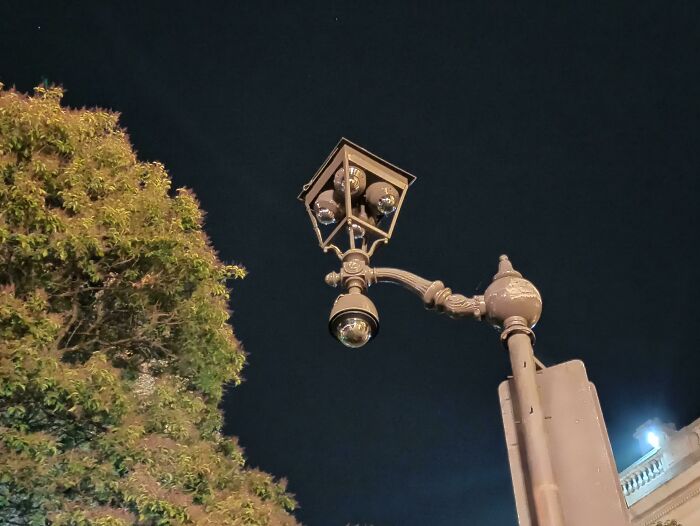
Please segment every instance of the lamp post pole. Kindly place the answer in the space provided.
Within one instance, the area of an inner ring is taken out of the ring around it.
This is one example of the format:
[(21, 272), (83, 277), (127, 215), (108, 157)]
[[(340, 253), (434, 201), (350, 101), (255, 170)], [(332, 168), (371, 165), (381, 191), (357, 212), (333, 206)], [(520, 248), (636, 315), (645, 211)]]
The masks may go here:
[(559, 496), (559, 489), (555, 480), (544, 425), (544, 415), (536, 382), (536, 370), (530, 334), (524, 329), (517, 328), (507, 336), (506, 344), (509, 352), (520, 417), (523, 430), (527, 462), (529, 469), (535, 511), (539, 525), (556, 526), (564, 526), (564, 521)]
[[(398, 284), (420, 296), (425, 306), (456, 318), (467, 317), (486, 320), (502, 329), (501, 341), (508, 350), (512, 369), (513, 379), (523, 433), (524, 451), (528, 466), (537, 526), (565, 526), (558, 488), (554, 475), (545, 426), (545, 419), (536, 379), (536, 364), (533, 351), (534, 333), (531, 329), (540, 318), (542, 307), (541, 296), (535, 286), (514, 269), (506, 255), (500, 257), (498, 274), (482, 296), (467, 297), (454, 293), (440, 281), (430, 281), (406, 271), (390, 268), (369, 268), (367, 258), (358, 257), (358, 252), (349, 251), (345, 256), (340, 273), (332, 272), (327, 275), (325, 281), (332, 286), (342, 285), (356, 293), (342, 296), (345, 301), (349, 298), (367, 298), (363, 294), (370, 285), (379, 282)], [(337, 302), (331, 315), (331, 320), (343, 312), (336, 307), (343, 302)], [(353, 316), (363, 305), (356, 303)], [(376, 318), (376, 309), (371, 314)]]
[(523, 430), (521, 445), (528, 469), (533, 511), (523, 524), (530, 526), (564, 526), (562, 502), (553, 467), (533, 351), (534, 335), (532, 328), (540, 318), (542, 307), (541, 297), (535, 286), (514, 269), (506, 256), (501, 256), (497, 273), (484, 294), (471, 297), (455, 294), (440, 281), (431, 281), (401, 269), (370, 267), (370, 259), (378, 246), (389, 241), (406, 193), (415, 177), (345, 139), (341, 140), (329, 157), (298, 196), (304, 203), (322, 250), (335, 252), (342, 263), (340, 271), (328, 273), (325, 280), (328, 285), (339, 286), (344, 290), (335, 301), (330, 313), (329, 328), (334, 337), (349, 348), (362, 347), (375, 336), (379, 328), (379, 316), (376, 308), (365, 292), (373, 283), (382, 282), (398, 284), (419, 296), (426, 307), (456, 318), (464, 317), (487, 321), (502, 330), (501, 340), (509, 352), (513, 377), (513, 392)]
[(536, 379), (536, 367), (533, 348), (535, 337), (532, 328), (541, 315), (542, 305), (541, 296), (532, 283), (522, 278), (521, 274), (514, 270), (507, 256), (500, 256), (499, 271), (485, 293), (486, 316), (502, 327), (501, 340), (508, 349), (523, 436), (526, 460), (528, 467), (535, 514), (538, 526), (564, 526), (564, 522), (558, 487), (554, 474), (545, 425), (545, 417)]

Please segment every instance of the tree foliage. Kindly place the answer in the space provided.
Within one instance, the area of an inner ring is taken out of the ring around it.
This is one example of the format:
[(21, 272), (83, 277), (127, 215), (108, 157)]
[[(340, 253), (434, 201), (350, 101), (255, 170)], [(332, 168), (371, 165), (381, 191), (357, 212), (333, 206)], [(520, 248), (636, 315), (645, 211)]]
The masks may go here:
[(162, 164), (138, 162), (116, 114), (100, 110), (72, 110), (62, 107), (60, 88), (37, 88), (31, 97), (0, 88), (0, 459), (0, 524), (20, 526), (232, 525), (297, 525), (289, 512), (296, 507), (283, 482), (244, 465), (243, 453), (235, 439), (222, 437), (219, 404), (225, 382), (240, 383), (245, 356), (228, 323), (228, 279), (244, 277), (244, 269), (220, 262), (202, 230), (202, 213), (192, 192), (182, 189), (170, 193), (170, 180)]

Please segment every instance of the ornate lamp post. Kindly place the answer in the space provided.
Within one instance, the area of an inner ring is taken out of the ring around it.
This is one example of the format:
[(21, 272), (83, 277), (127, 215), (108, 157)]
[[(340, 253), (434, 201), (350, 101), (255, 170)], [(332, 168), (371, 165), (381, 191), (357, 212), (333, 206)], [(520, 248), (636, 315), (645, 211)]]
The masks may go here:
[(298, 197), (304, 203), (322, 249), (334, 252), (342, 262), (339, 272), (330, 272), (324, 280), (333, 287), (339, 286), (345, 291), (336, 298), (330, 313), (329, 325), (330, 333), (343, 344), (352, 348), (362, 347), (379, 332), (379, 312), (366, 294), (371, 285), (381, 282), (398, 284), (419, 296), (426, 307), (456, 318), (463, 317), (484, 320), (501, 329), (501, 340), (509, 352), (522, 427), (535, 511), (537, 526), (564, 526), (558, 486), (555, 480), (545, 430), (544, 415), (536, 381), (536, 361), (533, 354), (534, 334), (532, 329), (539, 319), (542, 308), (541, 296), (535, 286), (514, 269), (507, 256), (501, 255), (497, 273), (484, 294), (471, 297), (455, 294), (440, 281), (431, 281), (399, 269), (370, 267), (370, 259), (378, 246), (389, 241), (407, 191), (415, 177), (345, 139), (342, 139)]

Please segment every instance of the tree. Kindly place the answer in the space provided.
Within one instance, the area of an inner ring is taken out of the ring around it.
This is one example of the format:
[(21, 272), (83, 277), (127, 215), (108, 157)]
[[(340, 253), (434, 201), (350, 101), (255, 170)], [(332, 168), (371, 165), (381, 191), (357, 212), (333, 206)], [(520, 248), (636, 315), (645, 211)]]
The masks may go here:
[(0, 459), (0, 523), (4, 525), (106, 526), (145, 525), (297, 525), (290, 512), (297, 506), (282, 482), (247, 466), (236, 440), (220, 435), (222, 417), (218, 408), (224, 383), (239, 384), (245, 355), (228, 322), (228, 279), (244, 277), (244, 268), (220, 262), (202, 230), (202, 212), (193, 194), (184, 188), (170, 193), (170, 180), (162, 164), (138, 161), (116, 114), (101, 110), (71, 110), (61, 106), (62, 89), (38, 87), (31, 97), (0, 87)]

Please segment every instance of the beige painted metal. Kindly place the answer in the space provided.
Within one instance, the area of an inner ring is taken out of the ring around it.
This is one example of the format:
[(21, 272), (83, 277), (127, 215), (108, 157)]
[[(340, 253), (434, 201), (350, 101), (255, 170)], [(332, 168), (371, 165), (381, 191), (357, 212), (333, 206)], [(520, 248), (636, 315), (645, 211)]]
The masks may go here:
[[(323, 251), (333, 250), (343, 263), (340, 272), (331, 272), (326, 277), (326, 284), (343, 287), (349, 293), (340, 295), (331, 313), (331, 321), (342, 321), (343, 316), (360, 316), (373, 322), (373, 334), (379, 329), (376, 309), (364, 295), (372, 283), (387, 282), (401, 285), (419, 296), (426, 307), (457, 317), (484, 319), (501, 330), (501, 340), (509, 351), (514, 378), (499, 388), (520, 526), (622, 526), (628, 523), (603, 421), (595, 394), (586, 377), (581, 362), (579, 368), (555, 367), (543, 370), (533, 354), (534, 334), (532, 330), (542, 313), (542, 298), (537, 288), (514, 269), (507, 256), (500, 256), (498, 272), (484, 294), (471, 297), (455, 294), (440, 281), (431, 281), (406, 271), (390, 268), (372, 268), (369, 263), (375, 248), (390, 239), (407, 190), (415, 177), (343, 138), (298, 197), (304, 203)], [(350, 166), (366, 171), (369, 188), (376, 179), (391, 185), (399, 195), (399, 201), (387, 229), (378, 228), (381, 217), (368, 217), (374, 193), (365, 191), (351, 199)], [(317, 198), (334, 186), (333, 178), (342, 164), (345, 176), (343, 193), (345, 216), (325, 239), (312, 209)], [(348, 230), (349, 248), (343, 251), (333, 243), (343, 229)], [(354, 226), (363, 228), (365, 234), (357, 247), (353, 233)], [(367, 233), (377, 236), (370, 246)]]
[(534, 360), (531, 340), (528, 334), (522, 332), (511, 334), (507, 341), (513, 375), (513, 384), (517, 397), (523, 441), (525, 446), (528, 470), (530, 477), (531, 494), (538, 525), (563, 526), (564, 522), (557, 483), (553, 471), (547, 435), (544, 428), (545, 420), (536, 379), (536, 368)]
[[(546, 435), (553, 476), (555, 480), (565, 526), (628, 526), (630, 521), (620, 486), (595, 388), (589, 381), (582, 361), (574, 360), (538, 371), (535, 376), (544, 419), (543, 431)], [(529, 407), (520, 400), (515, 377), (502, 383), (499, 390), (506, 441), (520, 526), (543, 526), (535, 511), (537, 502), (541, 495), (537, 488), (540, 466), (533, 466), (526, 441)], [(518, 339), (517, 346), (522, 345), (525, 350), (517, 353), (527, 355), (527, 341)], [(514, 372), (519, 366), (513, 361)]]
[[(416, 177), (346, 139), (342, 138), (323, 164), (309, 182), (305, 184), (298, 198), (304, 203), (321, 248), (325, 251), (332, 250), (342, 261), (344, 252), (343, 230), (348, 235), (347, 246), (348, 250), (361, 249), (371, 256), (380, 244), (388, 242), (392, 235), (409, 186), (415, 181)], [(367, 197), (363, 190), (359, 196), (351, 198), (349, 190), (350, 166), (364, 170), (373, 181), (382, 181), (392, 186), (399, 196), (396, 210), (388, 216), (376, 217), (363, 216), (361, 210), (367, 208)], [(313, 212), (314, 203), (321, 193), (334, 187), (334, 176), (340, 168), (344, 169), (344, 179), (345, 191), (335, 197), (342, 198), (343, 216), (332, 229), (327, 229), (323, 232)], [(356, 240), (353, 234), (353, 227), (358, 227), (364, 230), (366, 234), (361, 241)], [(374, 240), (368, 239), (370, 233)], [(384, 222), (377, 224), (383, 217)]]
[(541, 295), (535, 286), (514, 269), (507, 256), (500, 256), (498, 271), (483, 296), (488, 319), (502, 330), (501, 339), (508, 349), (512, 367), (514, 388), (517, 393), (523, 431), (522, 437), (529, 474), (529, 488), (533, 506), (532, 519), (537, 526), (565, 526), (556, 480), (554, 476), (550, 451), (544, 427), (544, 415), (536, 381), (536, 365), (532, 348), (535, 337), (532, 329), (541, 316), (542, 308)]

